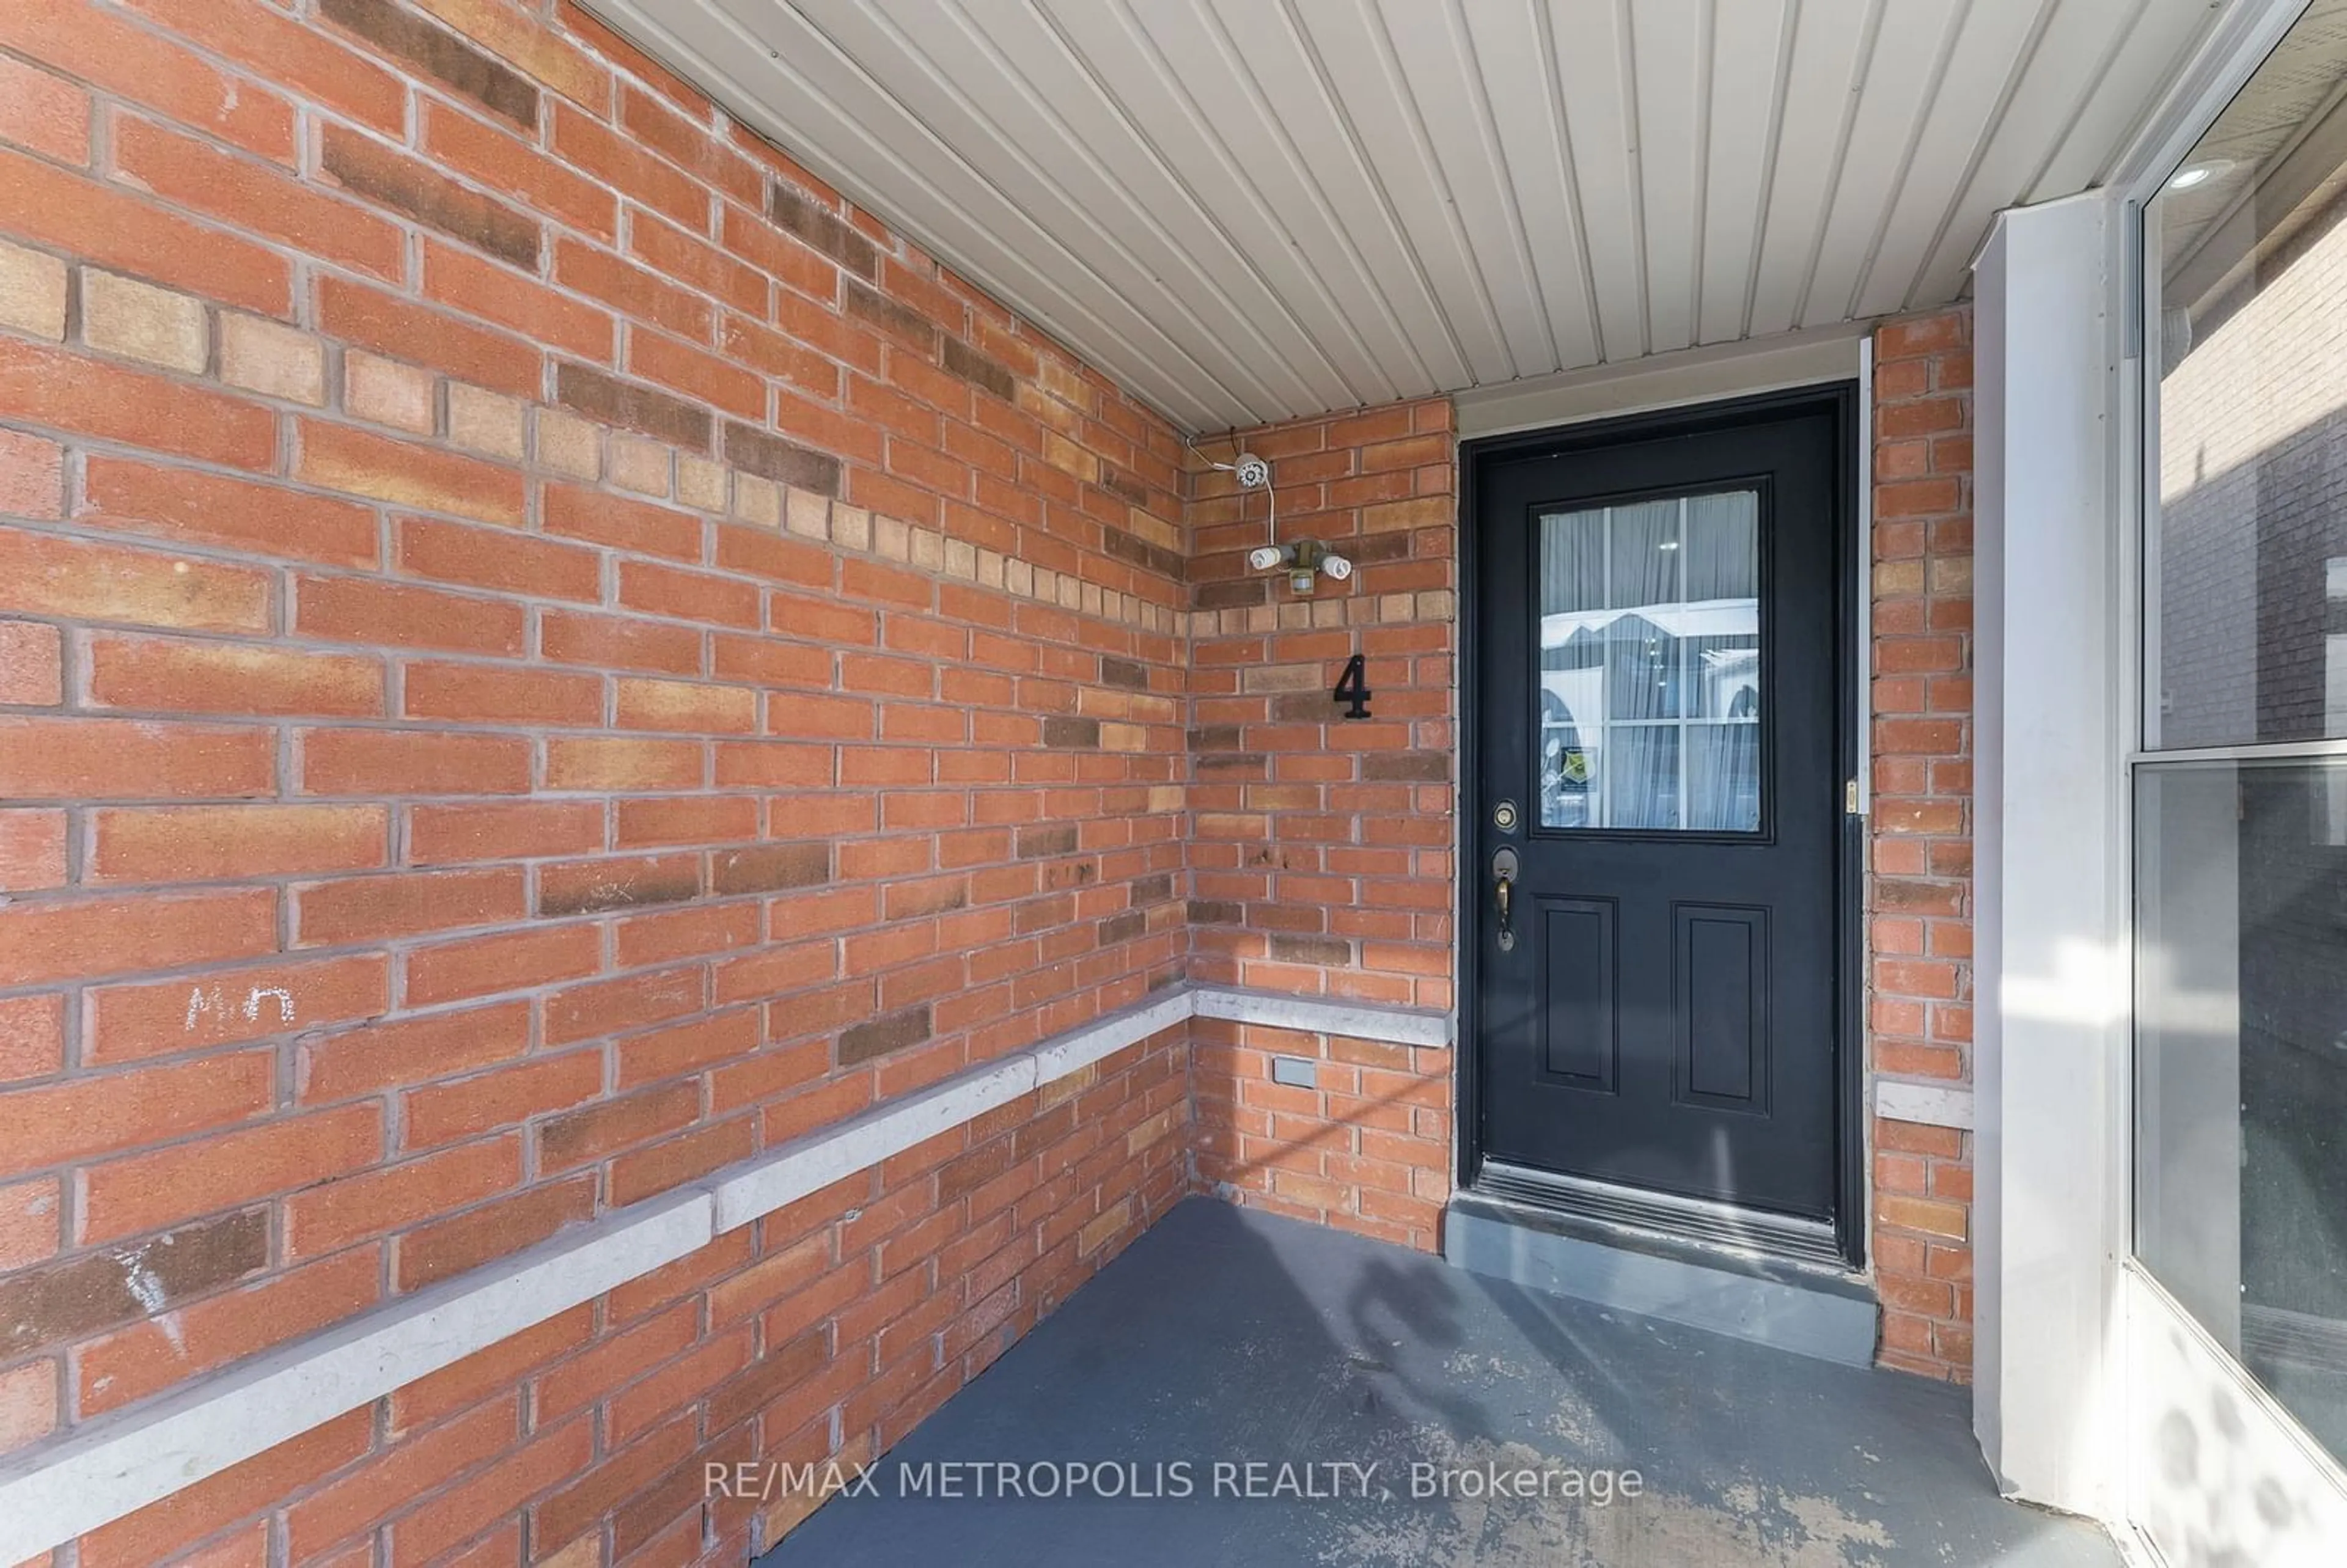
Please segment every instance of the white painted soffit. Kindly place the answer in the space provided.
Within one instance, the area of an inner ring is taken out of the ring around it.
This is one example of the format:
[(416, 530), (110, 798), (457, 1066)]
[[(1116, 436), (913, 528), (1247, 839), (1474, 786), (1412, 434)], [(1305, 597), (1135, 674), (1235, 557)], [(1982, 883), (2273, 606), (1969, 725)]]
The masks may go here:
[(1480, 386), (1947, 303), (1961, 294), (1970, 257), (1995, 210), (2095, 185), (2223, 8), (2209, 0), (586, 0), (814, 169), (1191, 430), (1216, 429)]

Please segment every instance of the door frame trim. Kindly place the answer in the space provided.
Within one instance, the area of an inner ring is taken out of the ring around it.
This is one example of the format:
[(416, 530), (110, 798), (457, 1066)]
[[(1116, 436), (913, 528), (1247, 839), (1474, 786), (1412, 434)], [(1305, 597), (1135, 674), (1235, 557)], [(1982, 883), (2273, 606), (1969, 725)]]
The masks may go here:
[[(1482, 881), (1474, 872), (1481, 835), (1481, 548), (1475, 518), (1484, 466), (1543, 452), (1564, 453), (1653, 436), (1733, 426), (1788, 414), (1824, 411), (1834, 419), (1837, 445), (1835, 690), (1837, 767), (1842, 779), (1854, 779), (1860, 754), (1860, 584), (1868, 581), (1861, 533), (1862, 386), (1849, 379), (1464, 441), (1459, 448), (1459, 694), (1457, 726), (1459, 794), (1455, 923), (1459, 1031), (1453, 1080), (1457, 1189), (1479, 1190), (1483, 1166), (1481, 1090), (1481, 954), (1474, 937)], [(1864, 1267), (1869, 1210), (1863, 1010), (1863, 876), (1867, 815), (1844, 810), (1836, 854), (1835, 1106), (1834, 1244), (1843, 1266), (1854, 1271)]]

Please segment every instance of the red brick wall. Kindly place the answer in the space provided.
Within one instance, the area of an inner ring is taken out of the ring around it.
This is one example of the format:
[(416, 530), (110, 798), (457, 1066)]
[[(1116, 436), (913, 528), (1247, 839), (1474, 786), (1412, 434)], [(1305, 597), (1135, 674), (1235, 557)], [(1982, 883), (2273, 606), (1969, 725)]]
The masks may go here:
[[(191, 0), (0, 5), (0, 1450), (22, 1447), (1139, 998), (1185, 968), (1182, 446), (1169, 426), (563, 3)], [(659, 1331), (630, 1337), (649, 1283), (524, 1338), (656, 1380), (658, 1392), (577, 1398), (566, 1420), (487, 1371), (427, 1443), (410, 1391), (117, 1528), (82, 1560), (149, 1562), (263, 1508), (282, 1478), (355, 1464), (382, 1489), (351, 1532), (452, 1483), (479, 1508), (431, 1507), (405, 1530), (515, 1557), (517, 1503), (597, 1469), (599, 1507), (528, 1525), (533, 1555), (565, 1548), (608, 1504), (679, 1553), (702, 1527), (697, 1500), (623, 1501), (712, 1444), (779, 1443), (835, 1416), (845, 1445), (885, 1440), (983, 1358), (978, 1331), (1027, 1322), (1179, 1190), (1180, 1039), (1032, 1121), (989, 1119), (1001, 1204), (901, 1158), (836, 1222), (781, 1215), (682, 1266)], [(789, 1323), (720, 1311), (800, 1227), (825, 1238), (827, 1296)], [(813, 1330), (825, 1337), (822, 1369), (770, 1370)]]
[[(1281, 576), (1249, 570), (1245, 554), (1266, 540), (1265, 497), (1237, 493), (1233, 477), (1193, 461), (1191, 846), (1194, 977), (1391, 1005), (1449, 1008), (1451, 999), (1456, 560), (1455, 445), (1447, 397), (1225, 436), (1199, 443), (1217, 461), (1242, 448), (1271, 460), (1280, 541), (1318, 538), (1355, 561), (1350, 581), (1318, 580), (1309, 599), (1293, 595)], [(1330, 694), (1348, 657), (1364, 655), (1372, 717), (1347, 721)]]
[[(1877, 1077), (1952, 1086), (1970, 1084), (1972, 1029), (1973, 467), (1971, 311), (1960, 309), (1888, 324), (1875, 337), (1872, 856), (1867, 882), (1870, 1071)], [(1875, 1119), (1872, 1261), (1884, 1311), (1881, 1358), (1887, 1365), (1953, 1379), (1969, 1377), (1972, 1340), (1970, 1221), (1973, 1140), (1967, 1131)]]
[(1178, 1029), (1122, 1052), (722, 1238), (713, 1245), (85, 1536), (78, 1544), (80, 1568), (266, 1562), (274, 1531), (291, 1563), (546, 1563), (578, 1568), (608, 1562), (739, 1563), (794, 1523), (816, 1499), (778, 1497), (766, 1504), (706, 1497), (703, 1465), (764, 1459), (795, 1464), (867, 1461), (892, 1445), (1183, 1194), (1184, 1045)]
[[(1447, 1009), (1453, 1001), (1456, 556), (1455, 444), (1448, 398), (1231, 434), (1199, 445), (1219, 462), (1242, 448), (1271, 460), (1280, 541), (1317, 538), (1355, 561), (1350, 581), (1319, 580), (1309, 599), (1292, 594), (1283, 577), (1249, 570), (1244, 554), (1266, 539), (1266, 499), (1193, 459), (1191, 835), (1193, 975), (1201, 980), (1392, 1005)], [(1450, 1052), (1200, 1020), (1193, 1069), (1201, 1185), (1228, 1198), (1430, 1249), (1450, 1176)], [(1348, 721), (1330, 692), (1353, 653), (1364, 655), (1371, 718)], [(1314, 1089), (1274, 1083), (1273, 1056), (1302, 1056), (1317, 1063)]]
[[(1223, 1199), (1430, 1252), (1440, 1248), (1442, 1205), (1452, 1189), (1452, 1051), (1203, 1018), (1192, 1023), (1191, 1090), (1197, 1186)], [(1276, 1081), (1273, 1064), (1281, 1056), (1310, 1064), (1311, 1086)]]

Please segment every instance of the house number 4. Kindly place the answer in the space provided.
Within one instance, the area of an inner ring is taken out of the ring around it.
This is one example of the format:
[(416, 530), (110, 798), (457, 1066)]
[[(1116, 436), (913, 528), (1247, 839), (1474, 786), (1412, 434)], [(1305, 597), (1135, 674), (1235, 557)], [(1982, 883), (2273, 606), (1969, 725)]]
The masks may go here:
[(1373, 694), (1366, 684), (1364, 655), (1357, 652), (1348, 659), (1332, 692), (1333, 700), (1348, 705), (1342, 717), (1348, 719), (1365, 719), (1371, 716), (1368, 705)]

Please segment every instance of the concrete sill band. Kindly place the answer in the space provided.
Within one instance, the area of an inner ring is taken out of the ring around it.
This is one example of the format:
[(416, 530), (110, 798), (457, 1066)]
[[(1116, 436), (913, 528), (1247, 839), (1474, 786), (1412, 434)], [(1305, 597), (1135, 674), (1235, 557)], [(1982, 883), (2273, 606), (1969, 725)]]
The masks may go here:
[(0, 1563), (23, 1563), (601, 1294), (688, 1255), (723, 1234), (1187, 1020), (1203, 1017), (1431, 1049), (1448, 1049), (1454, 1036), (1449, 1014), (1185, 984), (716, 1173), (702, 1182), (613, 1212), (538, 1245), (374, 1309), (343, 1324), (200, 1378), (147, 1405), (93, 1422), (56, 1443), (0, 1466)]

